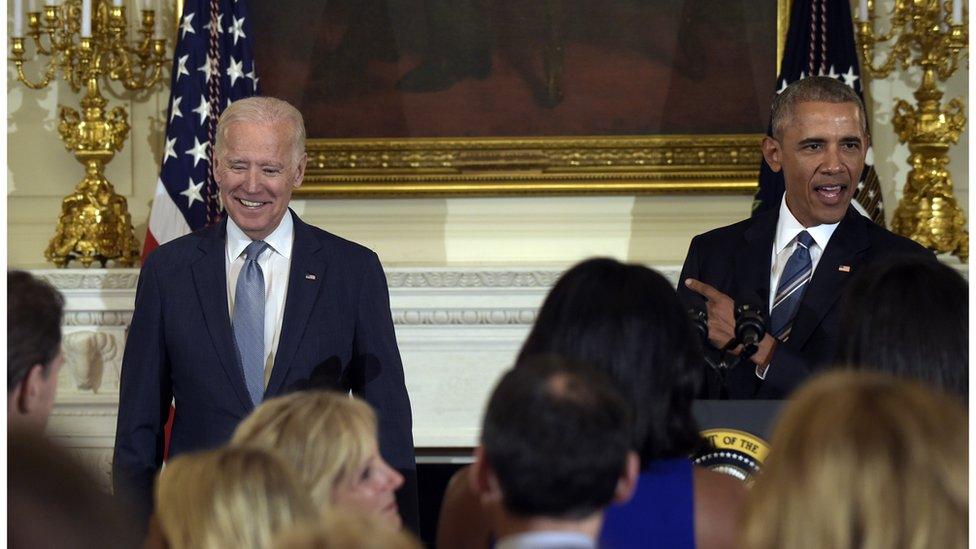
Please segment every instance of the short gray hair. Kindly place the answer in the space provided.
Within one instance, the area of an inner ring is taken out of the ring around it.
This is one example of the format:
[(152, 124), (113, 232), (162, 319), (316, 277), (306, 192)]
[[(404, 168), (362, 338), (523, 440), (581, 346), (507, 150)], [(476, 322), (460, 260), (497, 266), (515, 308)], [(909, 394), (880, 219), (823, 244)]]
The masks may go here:
[(850, 103), (857, 105), (861, 120), (861, 128), (864, 135), (868, 136), (867, 116), (864, 104), (860, 97), (854, 89), (834, 78), (826, 76), (812, 76), (797, 81), (791, 84), (774, 98), (771, 109), (771, 124), (773, 136), (779, 139), (787, 124), (791, 122), (795, 114), (796, 105), (807, 102)]
[(305, 152), (306, 131), (301, 113), (293, 106), (287, 102), (278, 98), (261, 96), (252, 96), (231, 103), (222, 113), (217, 124), (214, 148), (215, 152), (219, 152), (228, 127), (233, 123), (244, 122), (275, 126), (281, 123), (287, 124), (289, 130), (292, 135), (292, 143), (296, 160)]

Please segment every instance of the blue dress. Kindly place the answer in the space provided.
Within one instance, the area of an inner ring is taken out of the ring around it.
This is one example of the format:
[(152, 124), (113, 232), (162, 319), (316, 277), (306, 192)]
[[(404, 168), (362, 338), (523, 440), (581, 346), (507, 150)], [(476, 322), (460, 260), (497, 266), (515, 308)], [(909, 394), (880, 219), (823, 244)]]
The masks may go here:
[(693, 473), (691, 461), (686, 457), (652, 462), (640, 475), (633, 498), (625, 504), (611, 506), (607, 509), (599, 543), (600, 548), (607, 549), (647, 548), (690, 549), (695, 548), (694, 528)]

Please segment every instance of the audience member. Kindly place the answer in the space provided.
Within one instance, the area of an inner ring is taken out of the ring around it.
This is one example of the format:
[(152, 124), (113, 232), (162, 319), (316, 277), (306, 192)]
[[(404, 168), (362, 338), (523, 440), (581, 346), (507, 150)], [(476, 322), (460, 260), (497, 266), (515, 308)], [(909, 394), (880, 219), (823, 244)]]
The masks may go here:
[(529, 357), (503, 376), (491, 396), (485, 416), (480, 446), (476, 449), (472, 477), (473, 488), (482, 499), (501, 505), (500, 519), (494, 526), (498, 540), (496, 549), (570, 548), (593, 548), (603, 520), (603, 509), (613, 501), (627, 501), (633, 494), (640, 462), (630, 443), (631, 421), (628, 407), (609, 380), (593, 368), (574, 365), (554, 355)]
[(298, 523), (318, 521), (319, 514), (291, 468), (282, 458), (272, 452), (256, 448), (228, 447), (210, 451), (184, 454), (170, 460), (159, 475), (155, 491), (155, 521), (159, 528), (150, 527), (150, 536), (156, 531), (162, 536), (163, 547), (171, 549), (216, 549), (223, 548), (246, 549), (262, 549), (268, 547), (275, 535)]
[(880, 373), (862, 372), (831, 372), (812, 380), (798, 391), (781, 415), (772, 437), (772, 451), (752, 492), (745, 514), (743, 547), (750, 549), (801, 549), (962, 548), (967, 546), (968, 526), (967, 416), (959, 402), (918, 384)]
[(63, 362), (61, 351), (61, 329), (64, 301), (60, 293), (49, 284), (23, 271), (8, 271), (7, 341), (8, 355), (8, 427), (27, 427), (43, 430), (53, 405), (56, 391), (58, 374)]
[(236, 428), (231, 444), (255, 446), (277, 451), (294, 467), (315, 504), (324, 511), (334, 504), (377, 515), (396, 528), (402, 526), (394, 492), (403, 484), (403, 477), (379, 455), (376, 416), (368, 403), (343, 393), (322, 391), (304, 391), (268, 400), (261, 405)]
[[(534, 327), (520, 353), (518, 363), (535, 354), (557, 354), (569, 360), (591, 364), (609, 376), (630, 407), (634, 422), (631, 440), (640, 457), (641, 473), (635, 495), (627, 504), (612, 506), (607, 510), (600, 544), (609, 547), (733, 547), (738, 531), (738, 513), (746, 494), (744, 486), (730, 477), (693, 466), (689, 457), (702, 443), (691, 409), (702, 376), (699, 342), (675, 290), (661, 275), (642, 266), (622, 264), (612, 259), (591, 259), (578, 264), (561, 277), (543, 304)], [(462, 469), (453, 477), (445, 495), (438, 532), (439, 547), (484, 547), (490, 536), (487, 517), (498, 511), (472, 501), (476, 497), (459, 477), (469, 473)]]
[(378, 515), (354, 512), (336, 507), (331, 509), (321, 524), (297, 526), (281, 535), (272, 546), (275, 549), (421, 549), (421, 544), (407, 529), (390, 529)]
[(118, 501), (98, 489), (90, 473), (68, 455), (66, 451), (49, 441), (37, 429), (13, 427), (7, 435), (7, 546), (12, 549), (45, 548), (73, 549), (132, 548), (140, 546), (138, 536), (131, 528), (132, 521)]
[(957, 271), (941, 263), (906, 257), (893, 259), (870, 265), (858, 273), (843, 294), (838, 364), (860, 369), (880, 370), (905, 377), (919, 380), (968, 401), (969, 342), (968, 321), (968, 285)]

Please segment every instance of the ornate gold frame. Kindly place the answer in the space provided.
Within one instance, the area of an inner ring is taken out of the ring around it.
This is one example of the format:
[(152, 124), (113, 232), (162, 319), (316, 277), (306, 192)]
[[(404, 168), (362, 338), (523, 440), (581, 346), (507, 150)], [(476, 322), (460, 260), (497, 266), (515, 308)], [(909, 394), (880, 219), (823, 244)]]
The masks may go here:
[[(762, 134), (738, 134), (734, 135), (684, 135), (607, 137), (603, 136), (581, 137), (359, 139), (310, 139), (307, 145), (308, 161), (304, 185), (294, 193), (300, 198), (367, 196), (493, 196), (527, 194), (698, 193), (748, 194), (755, 191), (761, 154), (759, 148)], [(789, 23), (789, 0), (777, 0), (777, 64), (779, 68)]]

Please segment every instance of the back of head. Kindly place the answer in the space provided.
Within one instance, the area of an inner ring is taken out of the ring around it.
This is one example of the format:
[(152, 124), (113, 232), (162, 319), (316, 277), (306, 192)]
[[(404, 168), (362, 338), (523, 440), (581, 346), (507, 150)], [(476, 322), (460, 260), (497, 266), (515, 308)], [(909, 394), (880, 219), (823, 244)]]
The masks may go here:
[(64, 304), (62, 295), (49, 284), (23, 271), (8, 271), (7, 301), (8, 396), (25, 377), (33, 366), (40, 365), (47, 369), (60, 352), (61, 336), (61, 326)]
[(897, 547), (966, 547), (968, 514), (967, 417), (957, 401), (913, 382), (878, 373), (864, 372), (832, 372), (814, 379), (799, 390), (783, 412), (775, 429), (770, 456), (753, 490), (746, 512), (743, 547), (758, 549), (785, 547), (797, 548), (874, 549)]
[(641, 456), (642, 467), (652, 460), (689, 456), (700, 443), (697, 424), (692, 415), (691, 407), (701, 381), (700, 343), (674, 288), (663, 276), (642, 266), (623, 264), (611, 259), (600, 258), (584, 261), (567, 271), (554, 286), (540, 309), (534, 326), (519, 354), (519, 362), (534, 354), (557, 354), (570, 360), (591, 364), (609, 376), (632, 409), (634, 424), (632, 443)]
[(841, 340), (836, 363), (859, 369), (878, 370), (921, 381), (966, 400), (968, 396), (968, 286), (960, 274), (950, 267), (927, 258), (899, 257), (870, 265), (856, 275), (844, 292), (841, 325)]
[(851, 103), (857, 105), (862, 131), (866, 137), (868, 132), (866, 111), (862, 100), (855, 90), (835, 78), (824, 76), (812, 76), (794, 82), (774, 97), (771, 109), (770, 119), (774, 137), (780, 139), (786, 126), (792, 122), (795, 112), (796, 106), (801, 103), (817, 102), (822, 103)]
[(277, 538), (272, 547), (276, 549), (421, 549), (421, 545), (407, 530), (392, 528), (380, 518), (375, 515), (356, 513), (337, 508), (329, 512), (321, 523), (302, 525), (289, 530)]
[(7, 496), (7, 545), (12, 548), (54, 547), (69, 549), (93, 549), (107, 547), (137, 547), (140, 541), (132, 528), (133, 520), (110, 495), (99, 490), (89, 472), (71, 458), (66, 451), (56, 446), (36, 431), (13, 429), (8, 433)]
[(215, 151), (219, 154), (222, 150), (223, 141), (226, 137), (227, 128), (235, 123), (245, 123), (258, 124), (271, 127), (283, 126), (287, 128), (292, 142), (294, 159), (297, 160), (305, 151), (306, 131), (302, 116), (298, 109), (286, 101), (277, 98), (266, 96), (251, 96), (231, 103), (221, 114), (216, 127)]
[(281, 458), (269, 451), (256, 448), (230, 447), (211, 451), (181, 455), (171, 460), (161, 472), (156, 487), (156, 516), (163, 536), (171, 549), (221, 548), (256, 549), (268, 547), (275, 535), (299, 522), (317, 520), (318, 514), (306, 492), (301, 486), (291, 468)]
[(317, 506), (323, 509), (329, 506), (333, 489), (340, 481), (349, 477), (367, 459), (377, 443), (375, 415), (368, 404), (343, 393), (327, 391), (302, 391), (265, 401), (236, 428), (231, 444), (254, 446), (276, 451), (293, 467)]
[(613, 499), (617, 483), (623, 473), (630, 448), (629, 438), (630, 424), (628, 408), (608, 379), (591, 367), (575, 365), (556, 356), (529, 358), (505, 374), (493, 392), (487, 408), (481, 440), (488, 465), (498, 480), (505, 508), (515, 516), (580, 519), (599, 511)]

